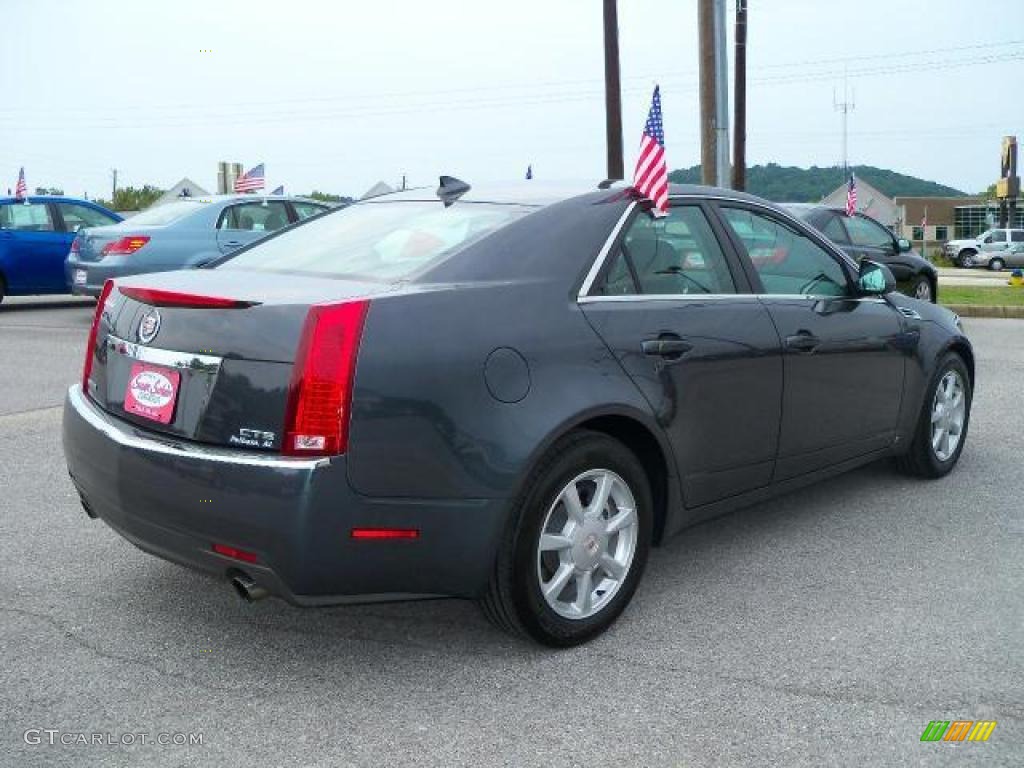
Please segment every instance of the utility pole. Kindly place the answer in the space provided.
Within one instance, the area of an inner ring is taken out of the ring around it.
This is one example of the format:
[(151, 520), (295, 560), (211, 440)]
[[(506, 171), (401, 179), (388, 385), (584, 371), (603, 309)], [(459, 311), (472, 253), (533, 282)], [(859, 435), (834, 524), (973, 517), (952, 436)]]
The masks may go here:
[(117, 186), (118, 170), (115, 168), (111, 170), (112, 180), (112, 190), (111, 203), (113, 204), (116, 198)]
[(715, 76), (714, 27), (714, 0), (698, 0), (699, 69), (700, 122), (701, 144), (701, 177), (703, 185), (716, 185), (716, 162), (715, 99), (716, 93)]
[(846, 77), (844, 76), (844, 92), (843, 101), (839, 103), (834, 90), (834, 110), (842, 113), (842, 163), (844, 179), (849, 180), (848, 139), (848, 114), (855, 109), (855, 93), (851, 95), (849, 91)]
[(716, 176), (718, 186), (725, 187), (730, 183), (728, 88), (728, 62), (726, 42), (726, 0), (715, 0), (714, 11), (714, 22), (715, 44), (714, 52), (715, 74), (715, 91), (716, 107), (715, 111), (716, 147)]
[(617, 0), (603, 0), (606, 115), (607, 173), (608, 179), (624, 179), (624, 170), (621, 101), (621, 87), (619, 53), (617, 11)]
[(735, 35), (735, 71), (734, 76), (735, 102), (732, 188), (742, 191), (746, 188), (745, 168), (746, 158), (746, 58), (747, 36), (747, 0), (736, 0)]

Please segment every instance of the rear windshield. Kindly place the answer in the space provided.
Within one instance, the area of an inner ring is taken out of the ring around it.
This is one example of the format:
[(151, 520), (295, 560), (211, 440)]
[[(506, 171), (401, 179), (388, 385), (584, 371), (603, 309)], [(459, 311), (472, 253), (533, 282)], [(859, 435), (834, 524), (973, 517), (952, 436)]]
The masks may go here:
[(207, 203), (199, 201), (177, 201), (145, 210), (131, 217), (130, 224), (149, 225), (165, 225), (178, 220), (198, 210)]
[(240, 253), (217, 268), (366, 278), (387, 281), (407, 278), (533, 210), (525, 206), (464, 203), (445, 208), (440, 202), (368, 202), (354, 205), (309, 221)]

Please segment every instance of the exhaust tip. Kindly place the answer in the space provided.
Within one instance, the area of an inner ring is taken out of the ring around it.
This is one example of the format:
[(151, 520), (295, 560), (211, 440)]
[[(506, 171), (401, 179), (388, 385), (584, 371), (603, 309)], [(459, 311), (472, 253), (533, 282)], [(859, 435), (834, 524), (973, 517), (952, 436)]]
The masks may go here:
[(269, 596), (269, 592), (264, 588), (257, 585), (252, 578), (242, 573), (238, 573), (230, 578), (230, 583), (238, 595), (247, 602), (252, 603), (263, 599)]

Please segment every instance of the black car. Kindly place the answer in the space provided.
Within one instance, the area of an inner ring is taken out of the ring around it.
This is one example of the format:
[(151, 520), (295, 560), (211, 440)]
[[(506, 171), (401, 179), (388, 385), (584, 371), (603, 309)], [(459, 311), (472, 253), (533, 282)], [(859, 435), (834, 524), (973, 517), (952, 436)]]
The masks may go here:
[(629, 187), (547, 188), (532, 182), (501, 189), (474, 189), (445, 176), (439, 190), (413, 190), (367, 200), (293, 226), (202, 269), (110, 280), (104, 287), (87, 347), (82, 382), (68, 390), (62, 434), (68, 467), (85, 509), (147, 552), (224, 578), (247, 600), (273, 594), (300, 605), (445, 596), (478, 599), (494, 623), (552, 645), (578, 644), (605, 629), (630, 602), (651, 547), (694, 523), (884, 457), (897, 456), (904, 470), (932, 478), (951, 471), (965, 443), (974, 381), (974, 356), (953, 312), (894, 293), (890, 270), (865, 259), (858, 265), (813, 228), (757, 197), (705, 187), (672, 186), (670, 213), (659, 217)]
[(785, 209), (814, 226), (857, 261), (867, 258), (887, 266), (894, 275), (898, 289), (905, 294), (926, 301), (936, 302), (938, 291), (938, 272), (934, 265), (912, 250), (911, 242), (902, 238), (897, 239), (892, 232), (873, 218), (858, 212), (852, 217), (847, 216), (845, 210), (812, 204), (785, 204)]

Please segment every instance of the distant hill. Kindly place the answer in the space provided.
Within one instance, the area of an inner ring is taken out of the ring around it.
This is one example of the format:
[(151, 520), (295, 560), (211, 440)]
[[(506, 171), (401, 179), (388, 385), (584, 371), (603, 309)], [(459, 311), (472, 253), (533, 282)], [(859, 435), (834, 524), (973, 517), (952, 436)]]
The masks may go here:
[[(770, 164), (752, 166), (747, 169), (747, 192), (778, 202), (817, 202), (845, 182), (843, 172), (838, 168), (813, 166), (809, 168), (787, 167)], [(902, 196), (963, 196), (964, 192), (930, 181), (871, 166), (853, 166), (857, 178), (862, 178), (889, 197)], [(673, 170), (669, 175), (670, 181), (678, 183), (700, 183), (700, 166), (694, 166), (690, 168)]]

